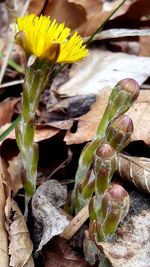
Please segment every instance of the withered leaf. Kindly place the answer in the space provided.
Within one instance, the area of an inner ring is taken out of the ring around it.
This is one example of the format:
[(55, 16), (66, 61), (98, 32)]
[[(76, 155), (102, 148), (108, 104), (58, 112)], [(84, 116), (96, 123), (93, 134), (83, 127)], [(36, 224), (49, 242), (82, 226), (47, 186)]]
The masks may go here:
[(34, 263), (33, 261), (32, 254), (33, 246), (30, 237), (24, 218), (16, 202), (12, 200), (11, 213), (12, 211), (12, 222), (10, 225), (9, 235), (10, 243), (9, 247), (10, 261), (10, 266), (15, 267), (34, 267)]
[(47, 0), (38, 0), (38, 2), (35, 0), (31, 0), (29, 6), (28, 11), (31, 13), (33, 13), (37, 15), (41, 15), (39, 14), (41, 13), (46, 1)]
[(134, 157), (126, 155), (119, 153), (118, 156), (117, 165), (117, 169), (119, 173), (125, 180), (130, 181), (137, 187), (141, 190), (146, 193), (150, 193), (150, 160), (149, 158), (139, 157)]
[(95, 49), (89, 50), (90, 55), (77, 65), (73, 65), (70, 70), (69, 76), (69, 80), (65, 83), (59, 87), (58, 92), (61, 96), (71, 96), (94, 93), (96, 94), (101, 91), (106, 87), (113, 87), (120, 80), (126, 78), (132, 78), (136, 80), (140, 85), (149, 77), (150, 67), (150, 58), (146, 57), (141, 57), (124, 53), (117, 53)]
[[(54, 127), (48, 127), (46, 128), (36, 129), (35, 132), (35, 141), (38, 142), (52, 137), (56, 135), (56, 134), (61, 130)], [(5, 130), (9, 129), (8, 128), (11, 124), (8, 123), (6, 124), (2, 127), (1, 126), (0, 133), (1, 135)], [(15, 135), (15, 130), (14, 130), (9, 133), (9, 134), (4, 140), (7, 138), (15, 139), (16, 138)]]
[(150, 218), (150, 212), (145, 210), (138, 216), (133, 216), (129, 222), (121, 227), (115, 241), (112, 243), (104, 242), (100, 242), (99, 245), (99, 249), (103, 251), (105, 258), (106, 256), (110, 263), (110, 266), (115, 267), (140, 267), (138, 266), (144, 267), (148, 267), (149, 265), (149, 257), (150, 247), (149, 240)]
[[(78, 120), (78, 125), (76, 132), (74, 133), (67, 131), (67, 133), (64, 140), (65, 140), (67, 144), (73, 144), (73, 143), (77, 144), (86, 142), (91, 140), (96, 132), (96, 130), (101, 119), (107, 104), (109, 95), (110, 95), (111, 89), (109, 86), (108, 88), (104, 88), (99, 92), (97, 96), (96, 101), (91, 107), (90, 111), (84, 115), (80, 116)], [(134, 131), (131, 138), (132, 141), (139, 140), (143, 140), (146, 144), (150, 144), (150, 126), (149, 121), (150, 107), (149, 102), (150, 104), (150, 95), (149, 90), (141, 90), (138, 98), (131, 108), (129, 110), (127, 113), (131, 118), (133, 120), (134, 130)]]
[(20, 156), (19, 154), (18, 156), (14, 157), (10, 160), (8, 161), (8, 165), (5, 160), (0, 157), (0, 161), (1, 175), (2, 173), (4, 183), (8, 186), (10, 190), (12, 190), (14, 196), (18, 191), (19, 189), (23, 187), (21, 177), (21, 173), (23, 168)]
[(149, 145), (150, 143), (150, 126), (149, 121), (150, 107), (149, 102), (150, 104), (150, 91), (148, 90), (142, 90), (141, 89), (140, 94), (137, 100), (127, 113), (127, 115), (129, 115), (133, 121), (134, 129), (131, 139), (132, 139), (132, 141), (138, 140), (142, 140), (147, 144)]
[(7, 123), (10, 123), (11, 121), (12, 116), (14, 112), (14, 108), (16, 104), (17, 104), (20, 99), (21, 98), (15, 98), (13, 99), (8, 99), (0, 103), (0, 126), (1, 126)]
[[(61, 267), (59, 266), (68, 267), (88, 267), (90, 266), (85, 260), (80, 258), (81, 257), (71, 250), (71, 248), (65, 239), (59, 237), (55, 237), (50, 243), (44, 250), (44, 267)], [(59, 254), (58, 252), (59, 250)]]
[[(67, 191), (66, 187), (61, 185), (60, 183), (55, 180), (48, 180), (40, 186), (38, 188), (33, 196), (32, 201), (32, 214), (35, 220), (34, 228), (34, 232), (35, 246), (38, 247), (36, 251), (40, 251), (45, 244), (53, 237), (63, 232), (66, 227), (69, 223), (69, 221), (66, 216), (66, 215), (61, 208), (65, 203), (67, 196)], [(40, 231), (40, 235), (38, 234)], [(38, 230), (41, 229), (41, 231)]]
[(5, 226), (5, 211), (6, 201), (6, 197), (4, 189), (4, 186), (1, 173), (0, 174), (0, 245), (1, 243), (0, 250), (0, 266), (7, 267), (8, 267), (9, 262), (8, 249), (8, 237), (7, 232)]

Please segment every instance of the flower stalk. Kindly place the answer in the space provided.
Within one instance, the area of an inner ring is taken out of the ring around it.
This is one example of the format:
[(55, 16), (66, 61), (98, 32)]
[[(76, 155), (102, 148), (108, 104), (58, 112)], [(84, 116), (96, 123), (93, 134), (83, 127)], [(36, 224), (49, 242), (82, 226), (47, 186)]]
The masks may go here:
[(35, 114), (39, 101), (39, 99), (44, 89), (47, 82), (50, 70), (48, 66), (47, 69), (40, 61), (40, 65), (37, 59), (33, 65), (26, 68), (25, 78), (23, 87), (22, 104), (22, 117), (20, 122), (16, 129), (16, 138), (18, 146), (20, 150), (25, 171), (26, 171), (26, 176), (23, 182), (26, 194), (26, 198), (30, 198), (35, 191), (36, 187), (37, 168), (38, 160), (38, 144), (34, 142), (34, 134), (35, 128), (34, 124)]
[[(82, 182), (78, 184), (74, 191), (76, 195), (72, 195), (73, 200), (72, 203), (72, 207), (74, 204), (75, 212), (77, 212), (86, 205), (92, 196), (95, 191), (99, 188), (99, 192), (104, 193), (108, 186), (109, 186), (110, 180), (115, 170), (116, 164), (117, 153), (121, 151), (129, 142), (133, 131), (133, 122), (129, 116), (123, 114), (111, 120), (106, 129), (104, 137), (99, 146), (94, 153), (92, 161), (91, 170), (87, 174), (85, 178)], [(104, 166), (109, 167), (109, 171), (111, 171), (111, 176)], [(94, 187), (96, 182), (98, 187)], [(112, 162), (109, 161), (112, 156)], [(109, 157), (109, 160), (106, 158)], [(102, 165), (103, 169), (101, 170)]]
[[(72, 201), (71, 210), (77, 212), (88, 202), (94, 191), (94, 180), (96, 179), (92, 169), (92, 164), (94, 155), (96, 155), (96, 150), (101, 144), (106, 143), (110, 144), (117, 152), (121, 151), (128, 143), (130, 141), (130, 137), (133, 131), (133, 124), (131, 120), (127, 115), (123, 115), (131, 106), (137, 98), (139, 94), (139, 85), (135, 80), (131, 79), (124, 79), (119, 82), (112, 90), (111, 94), (109, 98), (107, 107), (101, 120), (98, 127), (96, 134), (90, 144), (86, 145), (86, 146), (81, 153), (79, 161), (78, 167), (75, 178), (75, 185), (74, 190), (72, 194)], [(85, 193), (88, 188), (88, 194)], [(90, 177), (88, 174), (90, 170)]]
[(108, 101), (108, 104), (105, 111), (103, 116), (98, 126), (97, 131), (93, 139), (89, 145), (84, 148), (80, 156), (77, 172), (76, 171), (75, 183), (77, 184), (84, 180), (92, 162), (93, 155), (95, 151), (100, 144), (100, 142), (104, 139), (105, 135), (105, 131), (110, 121), (114, 118), (126, 112), (131, 106), (137, 98), (139, 94), (139, 86), (137, 82), (134, 80), (129, 78), (127, 79), (121, 80), (112, 90), (111, 94)]
[(70, 29), (62, 23), (58, 24), (55, 20), (51, 21), (49, 17), (41, 15), (40, 18), (34, 14), (30, 14), (23, 17), (17, 18), (15, 28), (16, 32), (15, 41), (19, 45), (25, 50), (27, 58), (27, 63), (23, 88), (22, 103), (22, 116), (19, 124), (16, 128), (16, 138), (18, 146), (20, 150), (25, 171), (26, 174), (23, 183), (25, 191), (26, 203), (27, 204), (29, 199), (31, 198), (36, 189), (36, 182), (38, 158), (38, 145), (34, 141), (35, 126), (34, 125), (35, 113), (38, 106), (39, 100), (49, 78), (53, 78), (53, 72), (57, 63), (73, 63), (81, 60), (89, 54), (85, 44), (83, 44), (83, 40), (80, 35), (76, 32), (70, 37)]

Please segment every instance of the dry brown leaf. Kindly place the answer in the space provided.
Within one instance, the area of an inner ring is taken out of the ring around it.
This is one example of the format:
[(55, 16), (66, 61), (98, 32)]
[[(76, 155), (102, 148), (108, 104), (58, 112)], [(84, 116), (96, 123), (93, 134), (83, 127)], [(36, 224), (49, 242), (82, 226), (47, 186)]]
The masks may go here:
[(6, 196), (5, 194), (3, 181), (1, 173), (0, 174), (0, 245), (1, 243), (0, 250), (0, 266), (4, 267), (8, 267), (9, 265), (8, 247), (8, 237), (5, 225), (5, 212), (6, 200)]
[[(35, 134), (35, 142), (38, 142), (52, 137), (57, 134), (60, 130), (61, 129), (52, 128), (54, 127), (48, 127), (50, 128), (46, 128), (36, 129)], [(11, 131), (9, 135), (7, 135), (7, 136), (4, 140), (8, 138), (15, 139), (16, 139), (15, 135), (15, 131), (13, 131), (15, 130)], [(8, 124), (4, 125), (2, 128), (1, 126), (0, 133), (1, 135), (11, 124)]]
[[(37, 1), (33, 0), (32, 0), (30, 5), (29, 12), (33, 12), (39, 15), (42, 11), (44, 15), (50, 15), (52, 19), (56, 18), (58, 22), (63, 22), (72, 29), (77, 29), (80, 34), (86, 36), (91, 34), (96, 30), (98, 26), (104, 22), (104, 21), (116, 7), (120, 4), (120, 0), (118, 0), (112, 3), (110, 3), (106, 5), (106, 3), (101, 1), (102, 0), (85, 0), (80, 1), (78, 0), (50, 0), (45, 3), (45, 1), (39, 1), (37, 6)], [(125, 13), (129, 4), (130, 3), (125, 3), (123, 7), (116, 13), (114, 17), (119, 15)], [(43, 8), (44, 6), (44, 10), (42, 10)]]
[(55, 237), (51, 242), (49, 246), (45, 248), (44, 253), (44, 267), (85, 267), (89, 267), (90, 265), (84, 260), (79, 257), (76, 253), (71, 250), (71, 248), (65, 239), (59, 237)]
[(33, 13), (37, 15), (40, 15), (46, 2), (46, 0), (37, 0), (39, 1), (35, 0), (30, 0), (30, 4), (28, 9), (29, 13)]
[(106, 88), (100, 92), (97, 96), (96, 101), (91, 107), (91, 110), (87, 113), (84, 115), (80, 116), (79, 121), (77, 127), (77, 131), (74, 133), (67, 131), (66, 135), (64, 139), (67, 145), (73, 144), (77, 144), (86, 142), (91, 140), (96, 132), (100, 119), (101, 119), (107, 104), (108, 98), (110, 94), (111, 89), (110, 88)]
[(55, 128), (51, 127), (47, 128), (39, 129), (36, 129), (35, 134), (35, 142), (38, 142), (52, 137), (57, 134), (60, 130), (60, 129)]
[(134, 183), (134, 185), (144, 192), (146, 193), (150, 193), (150, 160), (149, 158), (137, 157), (133, 157), (125, 155), (120, 153), (118, 156), (117, 165), (117, 170), (122, 177), (126, 180)]
[(16, 98), (12, 99), (7, 99), (4, 101), (0, 103), (0, 126), (5, 125), (3, 124), (9, 123), (11, 122), (12, 114), (13, 116), (15, 106), (19, 101), (20, 98)]
[[(77, 131), (74, 133), (70, 133), (72, 132), (68, 131), (64, 139), (68, 145), (73, 144), (83, 143), (91, 140), (96, 132), (97, 127), (106, 107), (111, 90), (110, 88), (106, 88), (103, 90), (99, 92), (101, 93), (98, 94), (96, 102), (92, 105), (91, 110), (86, 114), (80, 117), (79, 119)], [(132, 141), (139, 140), (143, 140), (146, 144), (150, 144), (150, 126), (149, 121), (150, 107), (149, 102), (150, 104), (150, 91), (148, 90), (141, 90), (140, 95), (137, 100), (127, 113), (132, 119), (133, 121), (134, 126), (134, 130), (133, 134), (131, 138)]]
[(101, 90), (105, 87), (113, 87), (120, 80), (126, 78), (132, 78), (136, 80), (140, 85), (149, 77), (150, 69), (150, 57), (141, 57), (133, 55), (129, 55), (125, 53), (115, 53), (107, 51), (97, 50), (99, 49), (94, 49), (89, 51), (90, 55), (84, 60), (78, 64), (74, 64), (70, 70), (69, 76), (69, 80), (65, 83), (59, 87), (58, 92), (61, 96), (72, 96), (93, 93), (97, 94)]
[(9, 248), (10, 260), (10, 266), (15, 267), (34, 267), (34, 263), (33, 261), (32, 254), (33, 246), (30, 237), (24, 218), (16, 202), (12, 200), (11, 212), (12, 210), (12, 222), (10, 226), (9, 236), (10, 242)]
[(150, 143), (150, 125), (149, 121), (150, 107), (150, 91), (148, 90), (141, 90), (140, 93), (140, 95), (137, 100), (127, 113), (131, 118), (133, 120), (134, 130), (134, 131), (131, 138), (132, 140), (133, 141), (138, 140), (142, 140), (147, 144), (149, 145)]
[[(34, 232), (35, 238), (38, 244), (38, 248), (37, 251), (40, 251), (45, 244), (55, 236), (58, 235), (64, 231), (65, 227), (69, 224), (69, 220), (67, 219), (66, 215), (60, 207), (64, 205), (67, 197), (67, 190), (65, 186), (61, 185), (58, 181), (54, 180), (48, 180), (40, 186), (38, 188), (33, 196), (32, 201), (32, 214), (35, 220), (34, 228)], [(40, 231), (40, 235), (38, 239), (38, 234)], [(41, 231), (38, 230), (41, 229)]]
[[(100, 1), (94, 1), (95, 5), (93, 5), (93, 1), (90, 0), (86, 2), (88, 3), (84, 5), (87, 13), (87, 19), (77, 30), (81, 35), (85, 36), (89, 36), (94, 32), (96, 31), (99, 26), (103, 24), (103, 23), (109, 16), (112, 12), (121, 2), (120, 0), (115, 1), (111, 2), (103, 1), (103, 2), (99, 0)], [(127, 0), (122, 7), (113, 15), (113, 18), (117, 17), (120, 15), (124, 14), (129, 6), (129, 4)]]
[(110, 266), (115, 267), (121, 267), (119, 266), (126, 267), (148, 267), (150, 262), (149, 254), (150, 252), (149, 234), (150, 224), (150, 212), (148, 211), (144, 211), (138, 216), (133, 216), (129, 222), (123, 226), (119, 230), (120, 235), (117, 236), (115, 242), (112, 243), (104, 242), (99, 243), (99, 247), (103, 252), (105, 256), (109, 259)]
[(146, 0), (137, 0), (135, 1), (130, 1), (130, 5), (125, 15), (127, 17), (125, 18), (132, 19), (139, 19), (143, 17), (143, 16), (147, 17), (146, 16), (150, 15), (150, 2)]
[(150, 36), (141, 36), (140, 39), (140, 55), (143, 56), (150, 56), (150, 44), (149, 46), (150, 42)]
[(23, 187), (21, 177), (22, 170), (23, 168), (20, 156), (17, 156), (15, 157), (9, 161), (8, 160), (8, 165), (5, 160), (0, 157), (0, 166), (1, 172), (3, 179), (4, 183), (9, 187), (9, 189), (13, 191), (13, 195), (17, 195), (16, 194), (19, 190), (19, 189)]
[[(34, 13), (38, 15), (43, 11), (44, 13), (44, 15), (50, 15), (52, 19), (57, 19), (58, 22), (65, 22), (68, 27), (74, 28), (76, 27), (86, 19), (86, 13), (84, 9), (80, 3), (78, 4), (68, 2), (70, 1), (64, 0), (60, 0), (62, 1), (56, 0), (50, 0), (46, 2), (47, 1), (38, 1), (38, 5), (36, 0), (31, 0), (30, 6), (29, 7), (29, 11), (30, 13)], [(44, 7), (44, 12), (43, 10)]]

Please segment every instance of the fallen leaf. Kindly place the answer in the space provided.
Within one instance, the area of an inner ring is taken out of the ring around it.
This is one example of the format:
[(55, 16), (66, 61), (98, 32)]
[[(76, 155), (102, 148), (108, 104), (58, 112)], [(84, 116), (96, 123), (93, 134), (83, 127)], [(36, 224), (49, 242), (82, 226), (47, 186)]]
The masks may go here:
[(0, 103), (0, 126), (5, 125), (3, 124), (10, 123), (11, 121), (12, 116), (14, 113), (15, 105), (19, 102), (20, 98), (15, 98), (13, 99), (7, 99)]
[(10, 225), (9, 237), (10, 241), (9, 249), (10, 259), (10, 266), (15, 267), (34, 267), (34, 263), (33, 261), (32, 254), (33, 246), (30, 237), (24, 218), (16, 202), (12, 200), (12, 204), (11, 209), (12, 215), (11, 213), (12, 222)]
[(8, 166), (5, 161), (5, 160), (0, 157), (0, 165), (1, 171), (3, 178), (4, 183), (8, 186), (10, 190), (12, 190), (14, 196), (16, 195), (20, 188), (24, 187), (23, 186), (21, 178), (21, 175), (23, 168), (20, 156), (21, 155), (14, 157), (12, 160), (8, 161)]
[(149, 102), (150, 104), (150, 91), (148, 90), (142, 90), (141, 89), (140, 94), (137, 100), (127, 113), (131, 118), (133, 120), (134, 130), (131, 139), (133, 141), (139, 140), (143, 140), (145, 143), (149, 145), (150, 143), (150, 126), (149, 121), (150, 107)]
[(139, 157), (133, 157), (119, 153), (118, 155), (117, 164), (117, 170), (122, 178), (126, 181), (132, 182), (133, 184), (141, 190), (146, 193), (150, 193), (150, 160), (149, 158)]
[(121, 235), (116, 237), (116, 241), (112, 243), (104, 242), (99, 243), (99, 247), (110, 262), (110, 266), (115, 267), (140, 267), (138, 266), (144, 267), (148, 267), (149, 265), (149, 255), (150, 249), (149, 240), (150, 218), (150, 212), (148, 211), (144, 211), (138, 216), (133, 216), (130, 221), (119, 229), (120, 234)]
[(126, 5), (127, 8), (124, 13), (119, 16), (116, 17), (107, 23), (107, 26), (110, 27), (113, 25), (113, 29), (115, 27), (117, 28), (119, 24), (119, 28), (123, 27), (124, 28), (143, 28), (148, 26), (149, 24), (150, 5), (150, 2), (146, 0), (136, 0), (134, 1), (125, 1), (127, 2)]
[[(77, 28), (77, 30), (81, 35), (85, 36), (89, 36), (94, 32), (95, 32), (100, 25), (102, 25), (117, 7), (122, 2), (120, 1), (112, 1), (114, 2), (100, 1), (102, 0), (94, 1), (90, 0), (88, 1), (84, 1), (85, 4), (84, 5), (87, 15), (87, 19), (86, 20), (81, 26)], [(129, 6), (129, 2), (127, 0), (120, 8), (112, 17), (113, 19), (119, 16), (124, 14), (127, 10)]]
[(47, 2), (49, 3), (45, 6), (44, 11), (44, 15), (50, 15), (52, 19), (57, 19), (58, 22), (65, 22), (66, 26), (71, 27), (69, 28), (74, 29), (76, 28), (86, 20), (86, 12), (82, 5), (73, 3), (74, 2), (70, 3), (69, 1), (65, 0), (60, 0), (62, 1), (56, 0), (52, 0)]
[(6, 197), (4, 187), (2, 176), (0, 170), (0, 245), (1, 243), (0, 250), (0, 266), (4, 267), (8, 267), (9, 265), (8, 245), (8, 237), (6, 229), (5, 215)]
[(50, 128), (36, 129), (35, 134), (35, 142), (38, 142), (52, 137), (57, 134), (57, 133), (61, 130), (53, 127), (48, 127)]
[(120, 80), (129, 77), (135, 79), (140, 85), (149, 77), (150, 69), (150, 57), (141, 57), (133, 55), (129, 55), (125, 53), (115, 53), (107, 51), (103, 51), (96, 49), (90, 51), (90, 55), (84, 60), (78, 64), (72, 66), (70, 70), (69, 76), (70, 80), (59, 87), (58, 92), (62, 97), (67, 96), (72, 96), (93, 93), (97, 94), (101, 90), (105, 87), (113, 87)]
[[(87, 142), (91, 140), (96, 132), (96, 130), (101, 119), (105, 109), (107, 105), (108, 99), (111, 92), (111, 88), (109, 86), (108, 88), (104, 88), (99, 92), (97, 96), (96, 101), (91, 107), (91, 110), (87, 113), (79, 118), (77, 121), (77, 129), (76, 131), (72, 133), (72, 132), (68, 130), (64, 139), (67, 145), (73, 144), (77, 144)], [(150, 94), (149, 90), (141, 90), (138, 98), (131, 108), (129, 110), (127, 113), (131, 118), (133, 121), (134, 129), (133, 133), (131, 137), (131, 141), (142, 140), (147, 144), (150, 144), (150, 128), (149, 124), (150, 104), (149, 106), (150, 98)]]
[[(38, 247), (36, 251), (40, 251), (45, 244), (53, 237), (63, 232), (66, 227), (69, 223), (69, 221), (66, 217), (66, 215), (60, 207), (64, 205), (67, 197), (67, 191), (66, 187), (61, 185), (60, 183), (55, 180), (48, 180), (40, 186), (38, 188), (33, 196), (32, 201), (32, 214), (35, 220), (34, 227), (34, 236), (36, 240), (36, 248), (38, 242)], [(38, 234), (36, 233), (40, 233), (40, 235)], [(41, 229), (41, 231), (38, 230)]]
[(44, 0), (38, 0), (38, 2), (35, 0), (30, 0), (29, 8), (28, 9), (29, 13), (33, 13), (37, 15), (40, 15), (46, 2), (48, 1)]
[[(52, 137), (58, 133), (61, 130), (53, 127), (46, 127), (48, 128), (44, 128), (36, 129), (35, 132), (35, 142), (38, 142)], [(15, 132), (15, 130), (11, 131), (4, 139), (4, 140), (8, 138), (15, 139), (16, 139)], [(1, 135), (6, 129), (7, 131), (8, 127), (12, 124), (7, 124), (9, 123), (5, 124), (2, 128), (1, 126), (0, 133)]]
[[(81, 257), (71, 250), (71, 248), (67, 242), (68, 241), (60, 237), (55, 237), (44, 250), (44, 267), (80, 267), (89, 267), (90, 265), (83, 259), (81, 259)], [(59, 254), (58, 252), (59, 250)]]
[(150, 2), (146, 0), (135, 0), (137, 1), (132, 1), (131, 0), (130, 5), (126, 13), (125, 12), (125, 16), (129, 19), (139, 19), (143, 17), (143, 16), (147, 16), (150, 15)]
[[(91, 0), (81, 0), (83, 1), (75, 0), (50, 0), (46, 2), (39, 1), (38, 6), (36, 1), (32, 0), (29, 8), (29, 12), (33, 12), (39, 15), (41, 12), (45, 15), (50, 15), (51, 18), (54, 19), (56, 18), (58, 22), (65, 22), (66, 25), (72, 29), (76, 29), (80, 34), (85, 36), (90, 35), (99, 27), (119, 4), (120, 4), (120, 0), (109, 4), (100, 0), (95, 0), (94, 2)], [(113, 18), (120, 15), (124, 14), (127, 10), (127, 9), (131, 4), (127, 1), (119, 10), (113, 17)]]
[(77, 130), (74, 132), (72, 132), (68, 130), (65, 136), (64, 141), (65, 141), (67, 145), (73, 144), (77, 144), (86, 142), (91, 141), (91, 140), (96, 132), (96, 130), (101, 119), (107, 104), (111, 89), (110, 88), (106, 88), (100, 92), (97, 96), (96, 98), (96, 102), (91, 106), (91, 110), (84, 115), (80, 116), (80, 117), (77, 121)]
[[(96, 98), (94, 94), (90, 94), (71, 97), (67, 98), (59, 99), (52, 105), (49, 104), (47, 98), (48, 97), (48, 93), (47, 92), (47, 96), (45, 99), (42, 99), (42, 105), (44, 106), (42, 110), (38, 110), (37, 114), (36, 115), (36, 125), (48, 126), (52, 126), (63, 130), (66, 130), (71, 128), (73, 124), (73, 119), (82, 115), (89, 111), (90, 109), (91, 104), (94, 103)], [(56, 77), (53, 83), (53, 84), (57, 84), (57, 78), (60, 79)], [(58, 86), (56, 85), (56, 91)], [(51, 98), (49, 94), (49, 98), (50, 99)]]
[(150, 56), (150, 45), (149, 47), (150, 40), (150, 36), (141, 36), (140, 39), (140, 55), (143, 56)]

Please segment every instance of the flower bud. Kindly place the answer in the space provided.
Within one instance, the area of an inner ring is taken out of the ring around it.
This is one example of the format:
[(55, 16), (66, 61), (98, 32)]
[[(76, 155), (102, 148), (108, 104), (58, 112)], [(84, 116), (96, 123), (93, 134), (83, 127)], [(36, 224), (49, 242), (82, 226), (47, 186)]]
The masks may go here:
[(109, 121), (115, 117), (120, 115), (126, 112), (131, 106), (138, 96), (139, 94), (139, 86), (137, 82), (134, 80), (129, 78), (127, 79), (121, 80), (121, 81), (117, 83), (117, 84), (113, 89), (111, 95), (110, 94), (108, 105), (105, 112), (103, 120), (103, 124), (106, 123), (106, 117), (108, 122), (109, 119)]
[(116, 118), (113, 119), (109, 124), (106, 130), (106, 138), (107, 142), (111, 144), (112, 146), (117, 152), (120, 151), (129, 143), (131, 135), (133, 132), (133, 123), (130, 117), (126, 115), (121, 115)]
[(129, 209), (129, 196), (126, 190), (120, 185), (116, 184), (112, 184), (104, 195), (101, 204), (101, 213), (104, 220), (103, 223), (103, 230), (105, 234), (106, 235), (111, 236), (116, 230), (118, 225), (123, 218), (127, 213)]
[(102, 161), (104, 160), (108, 160), (113, 156), (114, 156), (115, 151), (114, 150), (111, 146), (112, 145), (106, 144), (102, 144), (96, 151), (96, 156), (102, 160)]
[(127, 79), (124, 79), (118, 82), (117, 86), (120, 87), (121, 90), (124, 90), (131, 95), (132, 95), (131, 100), (132, 98), (132, 101), (136, 100), (139, 95), (139, 85), (134, 79), (130, 78), (125, 78)]
[(96, 151), (94, 158), (93, 169), (94, 174), (96, 179), (95, 180), (95, 192), (99, 194), (102, 194), (107, 188), (114, 172), (116, 167), (116, 153), (114, 149), (108, 144), (102, 144)]

